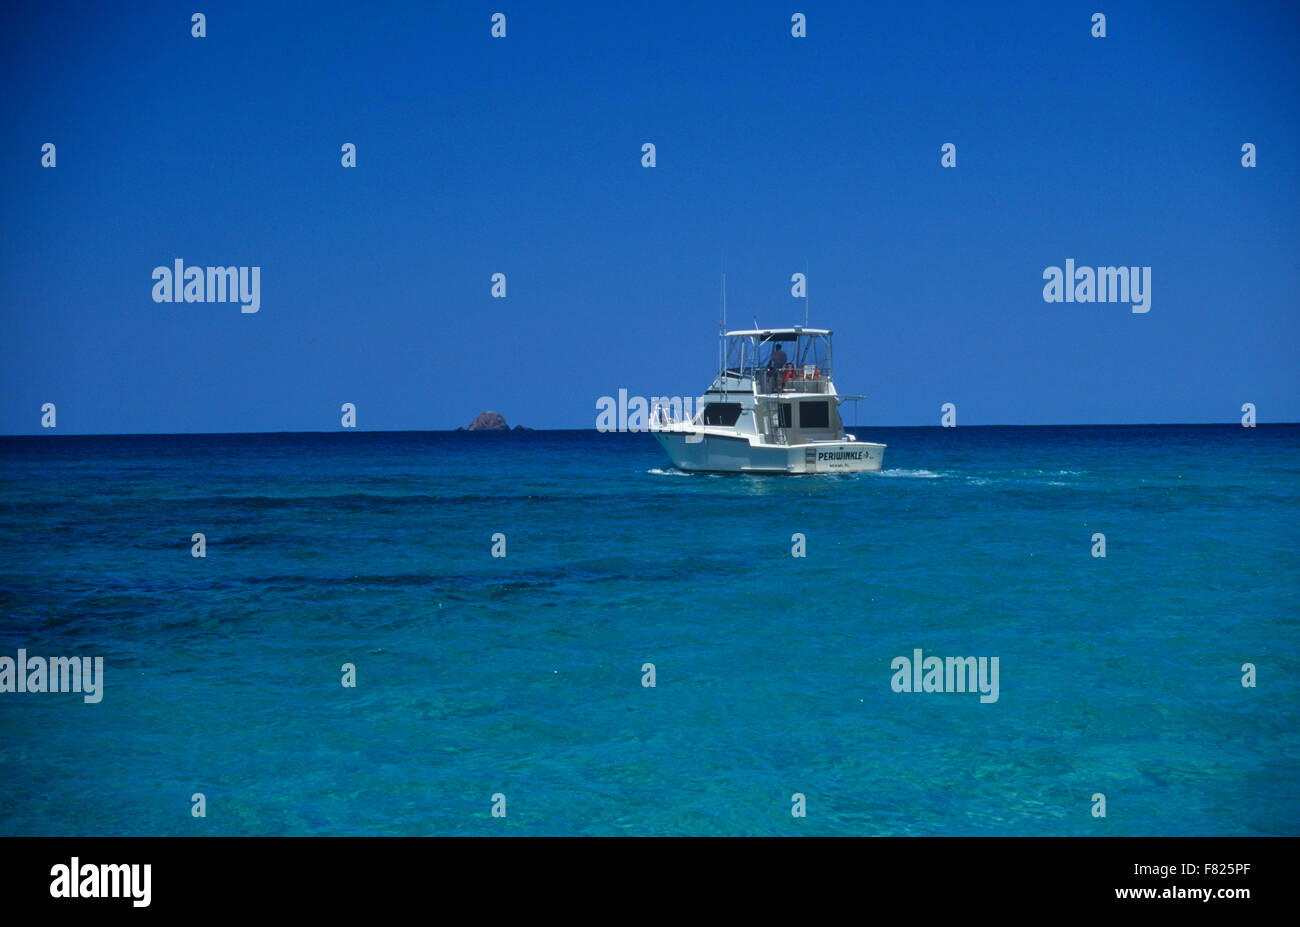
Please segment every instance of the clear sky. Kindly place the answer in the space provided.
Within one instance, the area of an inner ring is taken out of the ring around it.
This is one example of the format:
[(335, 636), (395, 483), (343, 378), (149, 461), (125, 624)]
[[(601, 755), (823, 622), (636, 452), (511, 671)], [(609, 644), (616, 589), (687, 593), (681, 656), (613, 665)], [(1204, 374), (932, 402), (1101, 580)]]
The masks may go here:
[[(1300, 13), (1295, 3), (645, 3), (196, 3), (190, 5), (6, 3), (0, 16), (0, 195), (5, 221), (0, 348), (0, 434), (40, 433), (41, 404), (55, 402), (59, 433), (337, 430), (342, 402), (355, 402), (361, 429), (452, 429), (488, 408), (529, 427), (593, 427), (600, 395), (699, 395), (716, 369), (720, 274), (725, 264), (730, 327), (801, 323), (805, 305), (790, 295), (791, 275), (808, 267), (810, 324), (835, 329), (839, 390), (867, 394), (859, 424), (938, 425), (941, 403), (956, 403), (960, 425), (1239, 421), (1242, 402), (1255, 402), (1260, 421), (1299, 421), (1298, 320)], [(261, 311), (245, 315), (235, 303), (155, 303), (152, 270), (174, 263), (260, 266)], [(1151, 311), (1135, 315), (1126, 303), (1045, 303), (1043, 269), (1066, 263), (1152, 267)], [(791, 13), (807, 14), (807, 38), (791, 37)], [(191, 37), (192, 11), (205, 12), (207, 37)], [(507, 298), (491, 298), (492, 274), (506, 274)], [(489, 35), (495, 11), (507, 14), (505, 39)], [(1096, 10), (1107, 14), (1105, 39), (1090, 35)], [(357, 167), (341, 166), (343, 143), (357, 145)], [(956, 144), (956, 168), (940, 167), (945, 142)], [(43, 143), (56, 144), (56, 167), (41, 167)], [(656, 167), (641, 167), (644, 142), (656, 145)], [(1246, 142), (1256, 145), (1257, 168), (1240, 164)]]

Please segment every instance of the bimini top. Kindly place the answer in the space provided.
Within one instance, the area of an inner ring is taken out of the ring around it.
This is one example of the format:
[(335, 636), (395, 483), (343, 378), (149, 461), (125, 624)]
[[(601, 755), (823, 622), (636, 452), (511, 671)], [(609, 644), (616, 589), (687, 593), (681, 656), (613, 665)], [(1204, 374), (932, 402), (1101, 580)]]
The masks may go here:
[(831, 330), (795, 327), (787, 329), (770, 329), (736, 330), (726, 332), (726, 337), (739, 336), (762, 336), (761, 340), (765, 342), (770, 340), (781, 341), (795, 341), (799, 336), (818, 335), (824, 335), (828, 336), (834, 334)]

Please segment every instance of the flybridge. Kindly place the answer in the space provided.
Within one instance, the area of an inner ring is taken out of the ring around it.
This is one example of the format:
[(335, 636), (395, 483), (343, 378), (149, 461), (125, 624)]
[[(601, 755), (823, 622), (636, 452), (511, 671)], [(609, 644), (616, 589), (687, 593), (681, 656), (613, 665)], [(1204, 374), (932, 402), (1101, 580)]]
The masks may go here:
[(830, 377), (832, 364), (831, 343), (833, 332), (828, 329), (795, 328), (736, 330), (725, 332), (726, 358), (722, 373), (727, 376), (738, 377), (752, 376), (756, 371), (772, 370), (807, 373), (809, 379)]

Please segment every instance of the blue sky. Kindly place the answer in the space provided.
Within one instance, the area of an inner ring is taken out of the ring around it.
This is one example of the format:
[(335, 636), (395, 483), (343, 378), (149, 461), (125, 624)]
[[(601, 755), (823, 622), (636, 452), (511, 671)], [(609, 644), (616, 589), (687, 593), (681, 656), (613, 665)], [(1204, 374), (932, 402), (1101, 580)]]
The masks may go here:
[[(361, 429), (453, 429), (486, 408), (531, 427), (593, 427), (600, 395), (699, 395), (716, 368), (720, 269), (725, 265), (731, 327), (802, 322), (804, 304), (790, 295), (790, 276), (808, 266), (811, 324), (835, 329), (839, 389), (864, 394), (860, 424), (933, 425), (951, 401), (963, 425), (1238, 421), (1242, 402), (1255, 402), (1260, 421), (1300, 421), (1297, 289), (1300, 14), (1294, 4), (969, 3), (487, 4), (228, 4), (6, 5), (0, 17), (5, 238), (0, 346), (0, 434), (40, 433), (40, 405), (56, 402), (59, 433), (335, 431), (343, 402), (355, 402)], [(236, 304), (154, 303), (152, 269), (180, 258), (188, 264), (260, 266), (261, 311), (243, 315)], [(1042, 270), (1070, 258), (1082, 265), (1151, 266), (1151, 312), (1135, 315), (1125, 303), (1044, 303)], [(207, 38), (190, 37), (193, 10), (206, 13)], [(494, 11), (507, 14), (507, 38), (489, 36)], [(807, 38), (790, 36), (792, 12), (807, 14)], [(340, 166), (342, 143), (357, 144), (357, 168)], [(940, 167), (942, 143), (957, 145), (957, 168)], [(57, 144), (57, 167), (41, 168), (42, 143)], [(1095, 10), (1107, 14), (1107, 37), (1089, 35)], [(507, 274), (507, 299), (490, 297), (495, 272)], [(1244, 142), (1257, 145), (1258, 167), (1240, 166)], [(656, 144), (657, 166), (641, 167), (642, 143)]]

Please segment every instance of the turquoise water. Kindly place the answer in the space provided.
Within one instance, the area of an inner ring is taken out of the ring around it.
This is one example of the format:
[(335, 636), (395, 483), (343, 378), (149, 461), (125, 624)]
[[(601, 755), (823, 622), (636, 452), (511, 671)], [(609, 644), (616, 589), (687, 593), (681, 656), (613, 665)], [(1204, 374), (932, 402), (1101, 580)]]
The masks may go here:
[[(852, 476), (758, 477), (678, 474), (649, 435), (404, 433), (0, 439), (0, 655), (101, 655), (106, 694), (98, 705), (73, 694), (0, 693), (0, 834), (1295, 834), (1300, 831), (1297, 624), (1300, 601), (1300, 426), (1073, 428), (859, 429), (861, 437), (888, 442), (885, 472)], [(999, 657), (1000, 696), (893, 692), (891, 661), (918, 648), (928, 655)], [(190, 556), (192, 533), (207, 534), (207, 558)], [(206, 795), (207, 818), (190, 816), (194, 792)], [(356, 665), (357, 687), (341, 686), (341, 664)], [(794, 792), (806, 795), (807, 818), (791, 817)], [(793, 533), (806, 535), (807, 557), (791, 557)], [(1092, 557), (1094, 531), (1106, 534), (1107, 557)], [(1258, 687), (1241, 686), (1245, 662), (1257, 666)], [(490, 556), (495, 532), (506, 535), (506, 558)], [(655, 663), (657, 687), (641, 686), (645, 662)], [(490, 815), (496, 792), (506, 795), (506, 817)], [(1106, 794), (1106, 818), (1091, 815), (1096, 792)]]

